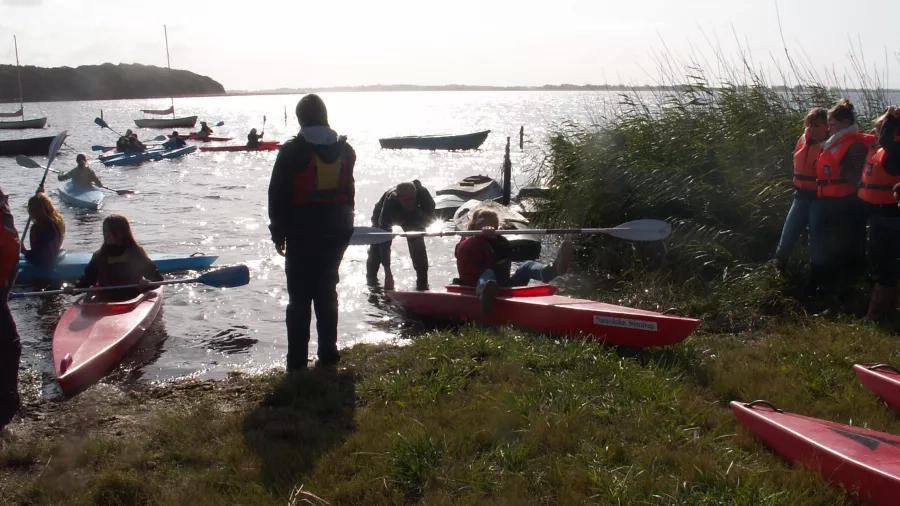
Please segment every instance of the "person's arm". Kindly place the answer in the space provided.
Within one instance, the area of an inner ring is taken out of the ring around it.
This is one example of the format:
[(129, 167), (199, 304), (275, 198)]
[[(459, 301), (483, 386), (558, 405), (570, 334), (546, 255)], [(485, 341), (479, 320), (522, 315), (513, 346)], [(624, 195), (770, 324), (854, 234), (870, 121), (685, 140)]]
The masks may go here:
[(283, 149), (279, 151), (274, 164), (268, 190), (268, 211), (270, 223), (269, 227), (272, 240), (279, 252), (283, 253), (287, 230), (287, 220), (289, 219), (291, 182), (290, 177), (294, 147), (294, 143), (287, 143)]
[(867, 145), (860, 142), (853, 144), (848, 150), (843, 158), (840, 162), (842, 176), (855, 185), (858, 185), (869, 149)]
[(95, 253), (86, 267), (84, 272), (81, 277), (75, 285), (75, 288), (86, 288), (94, 286), (97, 282), (98, 278), (97, 259), (97, 254)]
[(900, 118), (890, 113), (886, 118), (879, 133), (879, 143), (885, 152), (883, 163), (885, 172), (891, 175), (900, 175), (900, 142), (898, 142), (895, 135), (900, 124)]
[(348, 160), (348, 165), (350, 169), (348, 185), (348, 191), (349, 203), (352, 209), (355, 209), (355, 180), (353, 171), (357, 159), (355, 151), (349, 143), (347, 144), (348, 154), (347, 152)]
[(430, 193), (426, 188), (419, 186), (417, 193), (418, 193), (417, 198), (422, 210), (424, 218), (428, 221), (433, 221), (436, 203)]
[(74, 174), (77, 169), (73, 169), (69, 171), (64, 173), (60, 173), (57, 178), (60, 181), (65, 181), (73, 178)]
[(161, 274), (156, 266), (143, 249), (140, 252), (142, 262), (141, 273), (142, 277), (147, 280), (153, 282), (157, 282), (164, 281), (164, 278)]
[(386, 200), (390, 192), (385, 192), (379, 199), (374, 208), (371, 218), (371, 222), (373, 227), (379, 227), (382, 211)]
[(103, 185), (101, 181), (93, 170), (89, 169), (91, 171), (90, 176), (91, 183), (98, 187), (102, 187)]

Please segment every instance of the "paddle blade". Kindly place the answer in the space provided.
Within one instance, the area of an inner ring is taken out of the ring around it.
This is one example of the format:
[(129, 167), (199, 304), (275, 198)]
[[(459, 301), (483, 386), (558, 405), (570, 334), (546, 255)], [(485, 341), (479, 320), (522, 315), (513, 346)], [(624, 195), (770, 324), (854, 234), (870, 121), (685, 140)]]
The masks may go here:
[(15, 158), (18, 165), (27, 168), (42, 168), (44, 167), (32, 159), (26, 156), (22, 155), (17, 155)]
[(49, 167), (52, 162), (55, 158), (59, 150), (67, 137), (67, 131), (63, 131), (55, 137), (50, 146), (48, 152), (48, 156), (49, 160), (47, 166)]
[(388, 242), (394, 238), (394, 234), (391, 233), (379, 228), (371, 227), (355, 227), (350, 240), (350, 245), (373, 245)]
[(152, 139), (152, 141), (166, 141), (167, 139), (168, 138), (164, 135), (160, 135)]
[(133, 190), (112, 190), (114, 191), (119, 195), (127, 195), (133, 194), (137, 193)]
[(107, 148), (109, 147), (97, 145), (93, 145), (91, 148), (92, 151), (104, 151), (110, 148)]
[(224, 121), (219, 121), (219, 122), (214, 125), (214, 126), (219, 127), (223, 126), (225, 124)]
[(662, 240), (668, 237), (671, 233), (671, 224), (660, 220), (642, 219), (624, 223), (614, 228), (608, 229), (607, 234), (621, 239), (637, 241), (653, 241)]
[(108, 124), (101, 118), (95, 118), (94, 123), (101, 127), (102, 128), (109, 128)]
[(196, 281), (206, 285), (221, 288), (227, 288), (243, 286), (248, 284), (250, 279), (248, 266), (244, 265), (239, 265), (231, 267), (227, 267), (203, 274)]

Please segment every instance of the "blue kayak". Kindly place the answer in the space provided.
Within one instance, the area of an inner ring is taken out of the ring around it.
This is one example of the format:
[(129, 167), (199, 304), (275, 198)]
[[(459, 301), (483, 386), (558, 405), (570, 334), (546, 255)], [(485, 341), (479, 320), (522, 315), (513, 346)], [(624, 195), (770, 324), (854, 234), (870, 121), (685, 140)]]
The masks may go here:
[[(92, 256), (92, 253), (66, 253), (59, 262), (54, 270), (44, 269), (39, 269), (26, 262), (25, 258), (20, 256), (17, 284), (26, 284), (41, 281), (66, 281), (78, 279), (83, 273)], [(195, 253), (193, 254), (150, 254), (149, 256), (161, 273), (208, 268), (217, 260), (218, 256)]]
[(102, 205), (104, 197), (104, 193), (100, 190), (93, 187), (85, 190), (77, 186), (71, 181), (67, 181), (60, 184), (58, 188), (58, 194), (61, 201), (74, 207), (93, 210), (99, 210)]
[(197, 145), (189, 145), (176, 149), (166, 151), (162, 153), (162, 158), (167, 159), (172, 159), (177, 158), (190, 153), (197, 151), (198, 147)]
[(164, 159), (174, 159), (193, 152), (197, 150), (197, 145), (191, 145), (171, 150), (157, 149), (153, 149), (138, 153), (123, 153), (106, 158), (100, 157), (105, 166), (119, 166), (136, 165), (148, 161), (158, 161)]

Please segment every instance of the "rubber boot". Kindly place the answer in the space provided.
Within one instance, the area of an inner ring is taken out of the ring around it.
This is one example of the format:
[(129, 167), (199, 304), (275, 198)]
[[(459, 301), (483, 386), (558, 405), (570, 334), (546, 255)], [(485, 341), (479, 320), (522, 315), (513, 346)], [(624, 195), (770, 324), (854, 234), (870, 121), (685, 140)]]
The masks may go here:
[(873, 321), (881, 321), (893, 315), (896, 299), (896, 287), (892, 287), (876, 284), (871, 298), (868, 311), (864, 320)]

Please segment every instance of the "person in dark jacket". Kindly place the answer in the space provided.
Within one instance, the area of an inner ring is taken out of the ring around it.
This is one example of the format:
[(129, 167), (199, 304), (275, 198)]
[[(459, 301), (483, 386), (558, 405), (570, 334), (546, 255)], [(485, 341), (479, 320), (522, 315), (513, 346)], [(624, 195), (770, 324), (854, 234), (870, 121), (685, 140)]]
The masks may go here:
[(0, 437), (4, 435), (7, 426), (18, 411), (20, 404), (18, 389), (18, 375), (22, 348), (16, 326), (8, 304), (8, 297), (17, 276), (19, 257), (19, 238), (8, 203), (8, 198), (0, 188)]
[(247, 137), (248, 141), (247, 142), (247, 147), (252, 148), (258, 148), (260, 144), (261, 140), (265, 133), (257, 133), (257, 128), (252, 128)]
[(73, 293), (75, 288), (84, 288), (99, 286), (139, 285), (137, 289), (127, 288), (97, 292), (99, 298), (109, 301), (128, 300), (149, 289), (150, 283), (164, 280), (153, 262), (134, 238), (129, 222), (123, 215), (111, 215), (103, 220), (103, 231), (104, 243), (93, 255), (82, 276), (74, 286), (68, 285), (63, 289), (67, 293)]
[(271, 236), (278, 253), (286, 257), (285, 268), (289, 298), (286, 314), (288, 349), (286, 361), (288, 371), (307, 368), (311, 315), (311, 305), (314, 305), (317, 323), (319, 364), (336, 365), (340, 358), (337, 347), (338, 301), (336, 287), (339, 280), (339, 267), (353, 232), (355, 197), (354, 169), (356, 158), (355, 152), (344, 136), (340, 136), (329, 126), (325, 104), (319, 96), (309, 93), (298, 102), (296, 112), (301, 128), (299, 134), (282, 146), (274, 164), (268, 191), (268, 207)]
[(181, 148), (186, 146), (187, 144), (184, 138), (179, 135), (177, 131), (173, 131), (173, 133), (169, 136), (169, 140), (162, 144), (165, 149), (176, 149)]
[[(372, 216), (372, 226), (391, 232), (393, 226), (399, 226), (405, 231), (423, 231), (434, 219), (435, 203), (430, 193), (417, 179), (413, 181), (401, 183), (384, 193), (374, 208)], [(367, 282), (371, 285), (377, 284), (378, 269), (383, 265), (385, 270), (385, 290), (394, 290), (394, 281), (391, 269), (391, 241), (380, 244), (369, 246), (367, 264)], [(416, 290), (428, 290), (428, 260), (424, 237), (412, 237), (407, 239), (410, 254), (417, 277)]]
[(512, 249), (508, 239), (495, 233), (500, 223), (499, 216), (491, 209), (477, 209), (471, 214), (468, 225), (468, 230), (483, 230), (483, 234), (463, 238), (456, 246), (455, 253), (459, 277), (456, 281), (462, 286), (474, 286), (481, 305), (482, 313), (488, 315), (492, 312), (494, 300), (500, 287), (510, 287), (525, 286), (532, 280), (547, 282), (566, 273), (572, 260), (573, 244), (567, 240), (562, 242), (554, 262), (548, 265), (533, 261), (523, 262), (513, 273), (510, 257)]
[(21, 250), (27, 262), (41, 269), (52, 269), (55, 265), (61, 249), (65, 234), (65, 223), (57, 208), (53, 205), (52, 200), (43, 193), (39, 193), (29, 199), (27, 207), (32, 221), (32, 226), (29, 233), (29, 237), (31, 249), (26, 249), (25, 245), (21, 244)]

